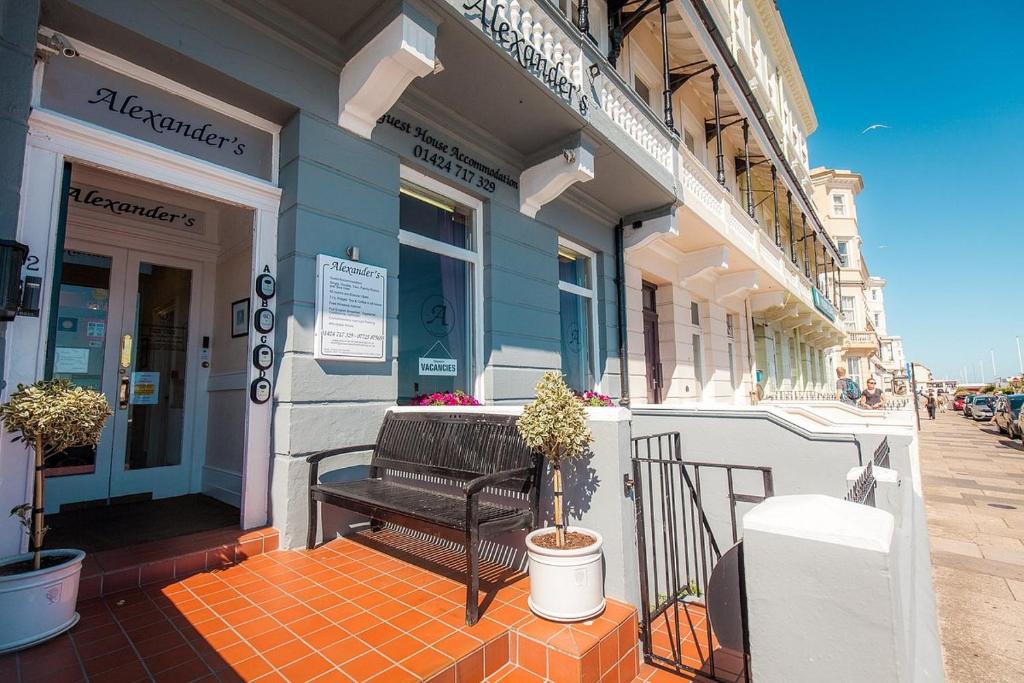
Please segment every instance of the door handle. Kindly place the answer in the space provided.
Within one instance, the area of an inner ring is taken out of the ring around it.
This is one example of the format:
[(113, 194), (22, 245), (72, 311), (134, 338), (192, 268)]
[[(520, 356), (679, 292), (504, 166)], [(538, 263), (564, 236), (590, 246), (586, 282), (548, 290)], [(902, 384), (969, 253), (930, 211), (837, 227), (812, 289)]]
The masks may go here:
[(123, 334), (121, 341), (119, 364), (122, 371), (126, 370), (131, 366), (132, 360), (132, 336), (128, 334)]
[(119, 409), (125, 410), (129, 407), (130, 385), (130, 378), (126, 376), (121, 378), (119, 382), (118, 399)]

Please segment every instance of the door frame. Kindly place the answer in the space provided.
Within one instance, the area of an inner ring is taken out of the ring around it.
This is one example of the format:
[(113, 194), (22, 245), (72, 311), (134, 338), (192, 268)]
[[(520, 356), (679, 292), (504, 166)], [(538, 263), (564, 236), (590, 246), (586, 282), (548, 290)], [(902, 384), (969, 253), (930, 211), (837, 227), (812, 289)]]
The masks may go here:
[[(57, 241), (64, 160), (84, 164), (252, 210), (254, 215), (250, 294), (256, 301), (255, 278), (264, 271), (276, 278), (278, 216), (282, 191), (274, 184), (40, 108), (38, 96), (44, 65), (38, 62), (34, 79), (34, 109), (30, 114), (16, 239), (29, 246), (33, 260), (25, 270), (43, 279), (39, 317), (20, 316), (6, 326), (5, 381), (0, 397), (4, 401), (19, 383), (30, 383), (44, 375), (46, 324), (49, 319)], [(246, 401), (242, 473), (241, 526), (247, 529), (267, 523), (270, 468), (272, 459), (271, 427), (274, 399), (263, 404)], [(13, 444), (5, 435), (0, 442), (0, 503), (9, 507), (30, 499), (31, 483), (28, 454), (23, 444)], [(114, 66), (134, 77), (156, 82), (169, 89), (167, 79), (76, 41), (81, 58), (103, 57), (108, 67)], [(196, 100), (200, 105), (233, 112), (273, 134), (276, 151), (280, 127), (181, 86), (174, 87), (177, 94)], [(14, 522), (8, 521), (0, 527), (0, 552), (16, 552), (28, 543)], [(251, 327), (247, 348), (248, 358), (256, 344), (265, 343), (274, 348), (275, 331), (260, 336)], [(259, 371), (247, 363), (247, 386), (259, 376)], [(276, 314), (276, 298), (266, 304)]]
[[(209, 295), (215, 285), (215, 267), (210, 258), (182, 257), (182, 248), (155, 239), (149, 240), (120, 233), (115, 225), (75, 219), (69, 216), (63, 248), (110, 256), (115, 266), (111, 272), (111, 308), (116, 304), (120, 309), (116, 314), (117, 328), (115, 338), (108, 335), (104, 366), (106, 373), (116, 366), (121, 337), (129, 327), (129, 308), (135, 301), (136, 289), (130, 286), (137, 279), (137, 262), (151, 262), (157, 264), (192, 271), (186, 365), (186, 391), (182, 432), (182, 468), (176, 476), (184, 479), (181, 494), (200, 492), (202, 485), (202, 455), (205, 451), (206, 434), (204, 415), (208, 409), (207, 392), (208, 373), (201, 371), (199, 364), (199, 346), (203, 331), (213, 329), (213, 312)], [(98, 452), (95, 475), (108, 478), (107, 495), (95, 498), (124, 496), (144, 491), (117, 490), (117, 485), (125, 488), (126, 479), (115, 469), (124, 456), (124, 428), (114, 424), (119, 409), (113, 405), (114, 416), (105, 430), (114, 429), (114, 433), (107, 435), (109, 453), (101, 458)], [(75, 483), (68, 474), (67, 485), (64, 477), (47, 479), (47, 485), (63, 488)], [(112, 405), (116, 399), (117, 388), (116, 381), (112, 387), (102, 386)], [(138, 472), (134, 479), (143, 479), (158, 475)], [(115, 286), (122, 290), (115, 299)], [(108, 331), (114, 331), (114, 326), (108, 323)]]

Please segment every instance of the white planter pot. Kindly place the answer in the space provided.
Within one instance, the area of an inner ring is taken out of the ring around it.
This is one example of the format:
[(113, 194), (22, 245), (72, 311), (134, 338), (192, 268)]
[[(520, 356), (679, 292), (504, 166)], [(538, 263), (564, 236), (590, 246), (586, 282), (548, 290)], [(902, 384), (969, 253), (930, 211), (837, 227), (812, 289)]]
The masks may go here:
[(551, 549), (538, 546), (532, 542), (534, 537), (554, 532), (552, 526), (532, 531), (526, 538), (529, 559), (530, 593), (528, 603), (534, 613), (548, 620), (569, 622), (585, 620), (599, 615), (605, 608), (602, 553), (603, 539), (596, 531), (575, 527), (567, 527), (567, 531), (577, 531), (591, 535), (596, 539), (596, 543), (585, 548), (573, 549)]
[[(54, 637), (73, 627), (80, 620), (76, 608), (81, 566), (86, 553), (79, 550), (65, 549), (61, 550), (43, 550), (42, 556), (66, 555), (70, 558), (59, 565), (35, 571), (0, 577), (0, 638), (0, 654), (26, 648)], [(29, 553), (4, 559), (0, 564), (4, 565), (32, 558)]]

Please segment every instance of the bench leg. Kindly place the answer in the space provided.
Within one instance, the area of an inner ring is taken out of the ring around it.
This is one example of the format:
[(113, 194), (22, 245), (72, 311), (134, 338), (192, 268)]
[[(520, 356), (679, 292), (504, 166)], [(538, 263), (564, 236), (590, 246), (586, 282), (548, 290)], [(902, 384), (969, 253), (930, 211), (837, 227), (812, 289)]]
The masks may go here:
[(479, 614), (478, 602), (479, 586), (479, 536), (478, 529), (474, 526), (467, 531), (466, 538), (467, 568), (466, 624), (470, 626), (477, 624)]
[(371, 518), (370, 523), (370, 528), (373, 533), (381, 531), (384, 527), (384, 522), (378, 519)]
[(309, 518), (307, 528), (307, 534), (306, 549), (309, 550), (315, 547), (318, 528), (318, 511), (316, 502), (310, 494), (308, 503), (309, 509)]

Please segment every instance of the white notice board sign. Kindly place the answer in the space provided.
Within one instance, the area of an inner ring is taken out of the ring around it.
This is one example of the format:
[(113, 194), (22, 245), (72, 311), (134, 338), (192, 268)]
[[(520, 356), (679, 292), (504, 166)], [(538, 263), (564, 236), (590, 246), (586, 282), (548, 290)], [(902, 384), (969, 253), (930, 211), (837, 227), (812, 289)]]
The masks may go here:
[(315, 359), (370, 362), (383, 362), (385, 358), (386, 328), (386, 294), (387, 272), (384, 268), (320, 254), (317, 261), (314, 355)]

